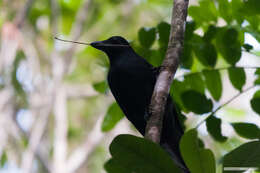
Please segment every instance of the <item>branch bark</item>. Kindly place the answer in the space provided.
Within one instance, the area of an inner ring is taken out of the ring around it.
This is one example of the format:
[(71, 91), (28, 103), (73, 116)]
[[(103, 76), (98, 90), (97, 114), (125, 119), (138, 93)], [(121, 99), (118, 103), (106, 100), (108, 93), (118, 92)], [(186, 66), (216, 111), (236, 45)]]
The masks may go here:
[(163, 115), (164, 115), (165, 107), (171, 84), (179, 64), (179, 58), (181, 54), (183, 45), (185, 27), (185, 23), (187, 15), (188, 6), (189, 0), (174, 0), (174, 2), (171, 23), (171, 31), (166, 56), (163, 62), (161, 70), (154, 88), (153, 96), (152, 97), (150, 106), (151, 116), (147, 124), (146, 129), (145, 137), (151, 140), (156, 143), (159, 143), (161, 134)]
[(67, 151), (67, 137), (68, 127), (67, 106), (67, 96), (65, 88), (60, 84), (55, 92), (56, 93), (56, 97), (54, 102), (54, 106), (55, 126), (54, 133), (53, 160), (53, 168), (52, 172), (54, 173), (59, 172), (66, 173), (67, 171), (66, 163)]
[(29, 141), (29, 145), (25, 152), (24, 151), (23, 158), (21, 164), (21, 169), (22, 169), (24, 173), (28, 173), (32, 172), (32, 168), (35, 155), (37, 151), (37, 149), (40, 143), (45, 130), (46, 126), (48, 122), (48, 118), (50, 113), (50, 109), (49, 108), (45, 108), (44, 110), (39, 111), (39, 116), (35, 125), (30, 136)]
[(101, 130), (102, 123), (104, 116), (105, 115), (99, 115), (99, 117), (94, 127), (88, 135), (84, 142), (77, 148), (76, 148), (68, 159), (67, 164), (67, 169), (68, 173), (70, 173), (77, 172), (77, 171), (88, 158), (88, 157), (90, 154), (96, 147), (104, 137), (104, 133)]
[(26, 17), (28, 14), (31, 8), (33, 3), (34, 3), (35, 0), (27, 0), (27, 1), (24, 6), (24, 8), (21, 8), (17, 15), (16, 14), (15, 22), (16, 26), (20, 29), (22, 27)]

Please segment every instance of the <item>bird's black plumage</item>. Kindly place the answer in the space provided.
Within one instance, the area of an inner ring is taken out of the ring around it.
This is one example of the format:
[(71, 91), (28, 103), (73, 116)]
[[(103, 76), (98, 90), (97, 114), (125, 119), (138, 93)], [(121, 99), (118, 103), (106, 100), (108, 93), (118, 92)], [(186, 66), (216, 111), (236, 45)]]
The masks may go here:
[[(146, 122), (149, 117), (149, 111), (148, 111), (156, 79), (158, 75), (158, 69), (154, 67), (136, 53), (125, 39), (119, 36), (114, 36), (106, 40), (91, 43), (91, 46), (106, 53), (110, 61), (110, 67), (108, 75), (108, 83), (112, 93), (120, 107), (128, 119), (143, 136), (145, 133)], [(186, 172), (188, 172), (180, 154), (179, 145), (180, 139), (183, 134), (183, 130), (178, 119), (176, 109), (169, 95), (167, 102), (163, 123), (160, 145), (168, 152), (176, 163)]]

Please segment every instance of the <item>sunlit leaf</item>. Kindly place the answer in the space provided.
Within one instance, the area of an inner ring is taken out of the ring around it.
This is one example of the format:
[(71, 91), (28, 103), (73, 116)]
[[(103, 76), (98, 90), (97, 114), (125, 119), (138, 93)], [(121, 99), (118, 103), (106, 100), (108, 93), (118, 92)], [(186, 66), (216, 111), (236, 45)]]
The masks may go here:
[(232, 11), (231, 6), (228, 0), (218, 0), (219, 8), (219, 12), (222, 18), (223, 17), (227, 23), (230, 23), (232, 20), (233, 15), (232, 17)]
[(205, 89), (205, 85), (201, 74), (200, 73), (196, 73), (194, 74), (190, 74), (185, 76), (184, 79), (185, 85), (189, 86), (189, 88), (200, 92), (200, 93), (204, 93)]
[(111, 104), (104, 118), (102, 125), (102, 131), (106, 132), (107, 131), (111, 130), (124, 116), (124, 115), (117, 103), (112, 103), (114, 104)]
[(94, 89), (99, 92), (101, 93), (105, 93), (108, 89), (108, 85), (106, 81), (101, 81), (103, 82), (96, 83), (93, 85)]
[(5, 164), (6, 163), (8, 158), (7, 159), (7, 155), (5, 151), (3, 151), (3, 152), (0, 159), (0, 167), (2, 168)]
[(216, 22), (217, 20), (217, 10), (213, 1), (206, 0), (202, 0), (199, 2), (199, 6), (190, 6), (188, 12), (191, 17), (197, 22), (200, 23), (198, 24), (205, 23)]
[(173, 98), (174, 101), (179, 105), (180, 109), (186, 112), (188, 111), (185, 107), (181, 98), (181, 94), (190, 88), (189, 87), (189, 86), (186, 85), (185, 82), (180, 81), (176, 80), (174, 80), (171, 86), (170, 93), (170, 94)]
[(203, 71), (203, 74), (205, 78), (205, 81), (207, 88), (211, 94), (214, 99), (218, 101), (220, 98), (222, 94), (222, 84), (220, 72), (216, 70), (210, 70), (206, 71)]
[(197, 132), (194, 128), (185, 133), (181, 139), (180, 146), (181, 153), (186, 164), (192, 173), (214, 173), (216, 172), (215, 159), (213, 154), (211, 150), (202, 148), (199, 145), (199, 141), (197, 136)]

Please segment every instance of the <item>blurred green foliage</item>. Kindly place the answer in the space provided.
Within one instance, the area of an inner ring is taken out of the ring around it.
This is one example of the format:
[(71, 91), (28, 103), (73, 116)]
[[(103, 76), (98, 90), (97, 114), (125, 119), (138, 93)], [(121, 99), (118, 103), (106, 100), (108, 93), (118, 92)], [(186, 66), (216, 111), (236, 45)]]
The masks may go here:
[[(237, 135), (248, 140), (259, 139), (259, 128), (256, 124), (244, 122), (235, 123), (225, 122), (221, 117), (217, 117), (213, 111), (221, 105), (226, 82), (224, 77), (228, 76), (233, 88), (241, 93), (245, 90), (247, 75), (247, 68), (236, 67), (244, 52), (260, 55), (251, 44), (245, 42), (245, 33), (250, 34), (260, 43), (260, 0), (199, 0), (189, 7), (188, 21), (186, 25), (183, 52), (180, 58), (180, 71), (189, 72), (175, 78), (171, 87), (170, 94), (180, 111), (180, 116), (184, 119), (203, 117), (207, 112), (210, 116), (205, 120), (207, 133), (212, 142), (204, 141), (213, 151), (202, 147), (203, 142), (198, 137), (201, 131), (192, 130), (187, 132), (182, 139), (181, 148), (184, 159), (191, 170), (195, 173), (204, 172), (194, 165), (200, 159), (206, 161), (198, 163), (209, 172), (215, 172), (215, 163), (219, 168), (223, 162), (219, 162), (223, 155), (241, 144), (241, 140), (236, 136), (224, 136), (222, 126), (224, 124), (232, 128)], [(90, 0), (83, 28), (83, 33), (80, 40), (87, 42), (105, 39), (113, 35), (121, 35), (127, 38), (137, 53), (141, 55), (156, 67), (160, 66), (165, 56), (168, 44), (170, 32), (170, 20), (173, 1), (165, 0), (137, 0), (133, 1), (121, 0)], [(90, 84), (98, 93), (97, 95), (86, 99), (68, 100), (69, 125), (68, 132), (68, 139), (70, 147), (75, 147), (91, 130), (99, 115), (106, 112), (101, 128), (104, 133), (113, 129), (122, 118), (123, 114), (117, 104), (109, 102), (105, 98), (109, 97), (109, 90), (106, 80), (106, 76), (109, 66), (108, 60), (104, 54), (90, 47), (78, 46), (74, 57), (75, 65), (71, 72), (65, 79), (65, 84)], [(52, 30), (55, 24), (58, 28), (57, 33), (64, 37), (70, 37), (73, 27), (76, 22), (76, 17), (85, 0), (57, 0), (57, 11), (52, 11), (51, 2), (44, 0), (36, 0), (29, 13), (24, 31), (34, 43), (42, 41), (44, 49), (37, 52), (46, 52), (47, 57), (57, 48), (64, 57), (65, 48), (59, 48), (59, 44), (53, 40)], [(107, 172), (138, 171), (143, 166), (145, 170), (168, 172), (160, 170), (171, 170), (176, 169), (167, 155), (156, 145), (143, 139), (127, 135), (116, 137), (110, 146), (112, 157), (105, 165)], [(22, 52), (18, 52), (14, 61), (11, 80), (14, 88), (17, 100), (17, 109), (28, 109), (28, 99), (30, 92), (25, 90), (24, 85), (17, 78), (17, 71), (21, 64), (27, 57)], [(227, 155), (224, 159), (224, 165), (237, 158), (242, 158), (249, 163), (253, 163), (252, 158), (259, 161), (259, 157), (247, 157), (252, 151), (252, 146), (258, 146), (259, 142), (243, 144), (244, 148), (240, 152), (240, 147)], [(9, 1), (5, 2), (0, 0), (0, 5), (3, 9), (0, 13), (0, 27), (7, 21), (12, 20), (17, 12), (17, 6)], [(92, 156), (89, 172), (101, 172), (106, 154), (100, 147)], [(249, 102), (253, 111), (260, 116), (260, 91), (258, 90)], [(50, 64), (46, 62), (42, 54), (40, 58), (42, 72), (50, 70)], [(255, 71), (255, 81), (250, 85), (260, 85), (260, 68)], [(0, 158), (2, 167), (8, 159), (5, 152)], [(5, 79), (0, 76), (0, 89), (4, 87)], [(241, 117), (238, 112), (233, 111), (234, 117)], [(136, 167), (129, 167), (128, 163), (136, 164)], [(23, 145), (27, 146), (28, 141), (24, 140)], [(54, 135), (50, 131), (50, 136)], [(127, 158), (122, 158), (119, 154)]]

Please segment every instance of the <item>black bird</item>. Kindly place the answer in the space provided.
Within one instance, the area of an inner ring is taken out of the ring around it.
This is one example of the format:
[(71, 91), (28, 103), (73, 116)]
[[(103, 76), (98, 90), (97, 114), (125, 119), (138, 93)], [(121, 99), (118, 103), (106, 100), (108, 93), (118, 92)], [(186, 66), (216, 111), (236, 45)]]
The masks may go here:
[[(110, 89), (118, 104), (128, 119), (144, 137), (145, 134), (146, 123), (149, 117), (149, 107), (156, 79), (159, 73), (159, 68), (155, 68), (145, 60), (145, 59), (138, 55), (124, 38), (120, 36), (113, 36), (106, 40), (93, 42), (92, 41), (91, 46), (106, 53), (110, 62), (110, 67), (107, 78)], [(171, 97), (169, 95), (167, 102), (163, 123), (160, 145), (169, 153), (175, 162), (185, 173), (189, 172), (180, 154), (179, 145), (180, 139), (183, 134), (183, 130), (177, 116), (177, 113)]]

